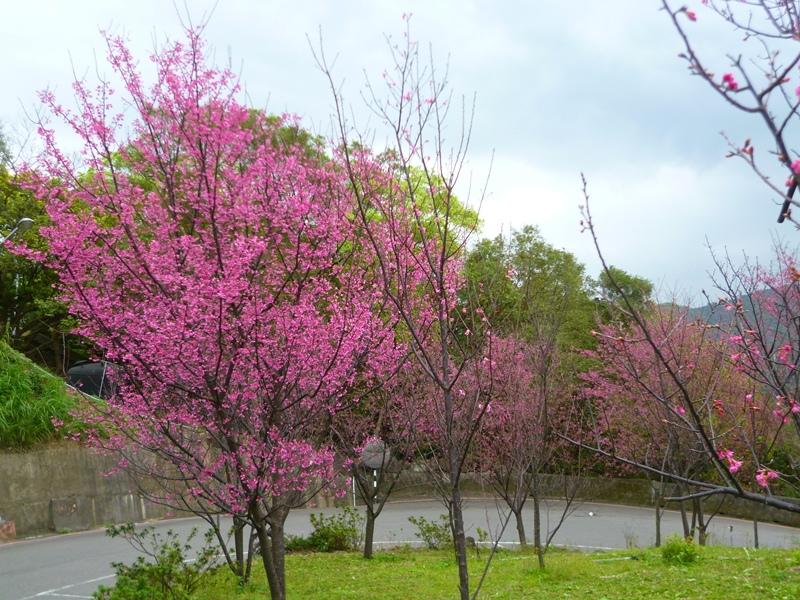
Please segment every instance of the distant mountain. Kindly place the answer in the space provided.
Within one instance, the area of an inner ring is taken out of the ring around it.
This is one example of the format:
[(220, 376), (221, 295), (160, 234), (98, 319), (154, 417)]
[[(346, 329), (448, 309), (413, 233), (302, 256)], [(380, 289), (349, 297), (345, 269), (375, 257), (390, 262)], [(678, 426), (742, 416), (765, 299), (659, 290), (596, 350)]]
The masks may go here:
[[(726, 310), (724, 305), (717, 303), (710, 303), (702, 306), (692, 307), (684, 307), (687, 311), (687, 317), (691, 320), (699, 319), (703, 323), (711, 325), (729, 325), (735, 312)], [(745, 312), (752, 316), (754, 312), (754, 307), (750, 296), (746, 295), (741, 297), (743, 308)], [(774, 322), (767, 323), (769, 330), (773, 331), (778, 323)]]

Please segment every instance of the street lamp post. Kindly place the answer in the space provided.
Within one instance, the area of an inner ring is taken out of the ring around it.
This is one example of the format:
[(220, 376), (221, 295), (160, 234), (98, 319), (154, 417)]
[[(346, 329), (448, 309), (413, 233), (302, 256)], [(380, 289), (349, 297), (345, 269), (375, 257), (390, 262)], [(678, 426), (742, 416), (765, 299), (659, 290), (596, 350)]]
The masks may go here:
[[(31, 228), (34, 223), (33, 219), (25, 217), (22, 217), (17, 223), (15, 227), (11, 230), (9, 234), (3, 237), (0, 237), (0, 248), (10, 239), (19, 234), (23, 233)], [(14, 280), (15, 286), (15, 297), (14, 316), (16, 322), (16, 304), (18, 299), (20, 278), (18, 273), (17, 273)], [(11, 319), (11, 314), (10, 311), (7, 315), (6, 324), (6, 331), (8, 331)], [(16, 335), (16, 324), (12, 331), (12, 335)]]
[[(19, 234), (23, 233), (31, 228), (34, 222), (31, 218), (24, 217), (19, 220), (14, 228), (5, 236), (0, 235), (0, 249), (10, 239)], [(0, 539), (13, 539), (16, 534), (14, 521), (6, 521), (0, 516)], [(19, 282), (19, 274), (15, 274), (15, 311), (16, 309), (16, 302), (18, 294)], [(4, 334), (7, 332), (11, 315), (7, 314), (6, 327)], [(13, 333), (16, 334), (16, 327)]]

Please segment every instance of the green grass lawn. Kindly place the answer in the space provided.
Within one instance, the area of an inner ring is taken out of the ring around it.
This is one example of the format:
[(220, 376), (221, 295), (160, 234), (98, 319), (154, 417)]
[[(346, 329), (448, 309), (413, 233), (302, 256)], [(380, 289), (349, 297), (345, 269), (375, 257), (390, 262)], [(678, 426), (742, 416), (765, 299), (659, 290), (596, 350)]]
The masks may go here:
[[(592, 554), (552, 550), (547, 556), (547, 569), (539, 570), (535, 554), (507, 551), (500, 552), (494, 558), (479, 597), (510, 599), (538, 598), (549, 599), (690, 599), (800, 599), (800, 569), (800, 550), (756, 550), (722, 547), (702, 547), (699, 561), (685, 565), (670, 565), (663, 560), (659, 549), (634, 550)], [(369, 562), (356, 553), (310, 554), (290, 554), (286, 561), (288, 599), (324, 600), (379, 598), (383, 600), (424, 600), (457, 598), (457, 568), (451, 551), (410, 550), (402, 548), (378, 553)], [(204, 585), (199, 600), (234, 598), (245, 600), (268, 597), (263, 570), (254, 565), (255, 576), (251, 584), (238, 588), (228, 569), (220, 569), (213, 580)], [(472, 549), (470, 566), (471, 584), (474, 590), (489, 552), (482, 550), (479, 559)], [(606, 560), (636, 555), (639, 560)]]

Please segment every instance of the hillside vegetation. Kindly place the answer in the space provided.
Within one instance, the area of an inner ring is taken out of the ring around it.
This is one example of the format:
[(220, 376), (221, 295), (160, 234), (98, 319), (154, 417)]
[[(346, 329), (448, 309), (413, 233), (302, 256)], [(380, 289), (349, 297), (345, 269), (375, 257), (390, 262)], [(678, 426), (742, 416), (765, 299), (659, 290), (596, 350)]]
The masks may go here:
[(63, 380), (48, 373), (8, 346), (4, 341), (0, 341), (0, 448), (25, 447), (59, 438), (54, 422), (71, 422), (70, 411), (76, 406), (76, 396), (69, 391)]

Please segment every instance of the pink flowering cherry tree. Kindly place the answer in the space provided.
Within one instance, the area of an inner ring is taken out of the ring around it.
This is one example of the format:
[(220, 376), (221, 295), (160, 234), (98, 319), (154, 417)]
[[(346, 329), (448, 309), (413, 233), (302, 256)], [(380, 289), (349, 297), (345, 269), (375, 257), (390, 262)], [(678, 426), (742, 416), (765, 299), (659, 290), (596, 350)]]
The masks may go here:
[[(768, 420), (777, 432), (776, 436), (760, 437), (779, 449), (783, 459), (779, 464), (758, 464), (757, 481), (766, 490), (780, 475), (782, 485), (798, 489), (798, 464), (793, 458), (800, 439), (800, 373), (797, 368), (800, 357), (800, 332), (796, 326), (800, 317), (800, 274), (796, 253), (784, 246), (778, 245), (771, 263), (761, 264), (746, 258), (742, 264), (737, 265), (728, 257), (715, 257), (717, 271), (714, 277), (715, 288), (723, 295), (715, 302), (724, 310), (729, 324), (727, 328), (728, 359), (733, 368), (745, 375), (753, 384), (745, 400), (761, 421)], [(750, 439), (757, 439), (755, 424)]]
[[(659, 499), (677, 495), (691, 500), (692, 522), (690, 526), (684, 500), (679, 502), (685, 535), (698, 535), (699, 542), (703, 545), (709, 519), (699, 496), (691, 494), (698, 489), (692, 480), (717, 481), (716, 467), (706, 448), (706, 440), (730, 474), (738, 472), (741, 463), (738, 443), (732, 450), (734, 434), (741, 424), (734, 418), (732, 398), (738, 395), (730, 385), (746, 384), (746, 380), (734, 371), (726, 369), (724, 354), (716, 329), (706, 329), (705, 325), (687, 317), (686, 309), (674, 306), (652, 306), (642, 320), (659, 350), (658, 355), (637, 330), (619, 322), (598, 326), (595, 334), (598, 340), (597, 350), (591, 353), (597, 366), (585, 376), (586, 391), (597, 409), (595, 442), (612, 457), (652, 468), (645, 471)], [(656, 545), (660, 545), (660, 522), (662, 503), (656, 503)], [(661, 356), (679, 376), (680, 387), (669, 375), (661, 360)], [(667, 492), (670, 481), (677, 483), (678, 494)]]
[[(368, 107), (391, 138), (388, 161), (370, 151), (375, 132), (360, 131), (346, 118), (349, 111), (322, 52), (318, 56), (319, 67), (328, 75), (336, 108), (335, 133), (341, 161), (357, 201), (356, 217), (376, 257), (383, 292), (388, 298), (410, 352), (435, 391), (425, 399), (408, 398), (412, 402), (424, 401), (430, 429), (419, 433), (435, 441), (433, 457), (425, 463), (447, 509), (450, 520), (459, 571), (459, 598), (469, 600), (470, 594), (461, 484), (467, 457), (487, 404), (482, 398), (491, 384), (491, 368), (478, 367), (485, 357), (491, 365), (488, 322), (470, 318), (476, 311), (462, 311), (470, 300), (463, 271), (464, 252), (471, 233), (478, 226), (477, 217), (465, 224), (455, 189), (464, 169), (470, 140), (471, 116), (462, 106), (461, 127), (450, 137), (447, 118), (452, 106), (446, 78), (420, 59), (417, 45), (406, 30), (403, 43), (392, 46), (394, 65), (383, 74), (384, 93), (368, 83), (364, 94)], [(461, 382), (470, 369), (475, 376), (471, 386)]]
[(555, 478), (567, 468), (577, 466), (563, 456), (564, 442), (553, 433), (562, 427), (557, 421), (572, 393), (572, 372), (567, 367), (567, 350), (559, 348), (555, 338), (556, 326), (546, 335), (539, 335), (532, 342), (513, 335), (494, 340), (492, 354), (496, 365), (491, 396), (475, 446), (475, 468), (482, 473), (496, 494), (504, 501), (514, 517), (520, 546), (526, 548), (528, 541), (523, 519), (523, 510), (528, 500), (532, 498), (534, 523), (533, 540), (541, 569), (545, 566), (544, 557), (552, 539), (571, 510), (577, 487), (564, 486), (566, 501), (561, 519), (557, 519), (550, 529), (543, 528), (540, 507), (543, 498), (557, 486), (546, 487), (541, 474), (548, 472)]
[[(620, 462), (688, 487), (688, 492), (665, 499), (679, 501), (722, 495), (734, 496), (790, 512), (800, 512), (800, 504), (773, 495), (767, 484), (776, 478), (768, 465), (781, 438), (781, 423), (793, 416), (794, 400), (790, 395), (779, 398), (778, 418), (766, 421), (761, 415), (770, 409), (764, 385), (767, 380), (756, 379), (754, 371), (743, 379), (742, 359), (751, 360), (768, 370), (781, 362), (786, 374), (795, 370), (779, 326), (776, 337), (767, 335), (747, 338), (767, 346), (753, 348), (752, 356), (744, 358), (730, 331), (737, 321), (689, 319), (676, 306), (656, 307), (648, 314), (634, 306), (624, 291), (615, 283), (599, 249), (595, 228), (589, 211), (588, 194), (585, 187), (584, 226), (591, 234), (605, 271), (620, 293), (620, 302), (614, 309), (620, 316), (609, 329), (597, 331), (598, 336), (609, 349), (604, 370), (612, 372), (604, 379), (637, 391), (637, 397), (628, 405), (634, 422), (666, 425), (659, 446), (678, 449), (666, 434), (677, 431), (691, 442), (685, 450), (707, 466), (689, 475), (670, 465), (666, 459), (660, 464), (647, 457), (610, 446), (603, 447), (601, 436), (592, 444), (572, 439), (574, 443)], [(732, 295), (720, 303), (729, 303), (732, 312), (748, 313), (741, 296)], [(612, 403), (603, 414), (609, 423), (619, 419), (622, 410)], [(756, 310), (753, 314), (763, 327), (769, 327), (764, 311)], [(656, 441), (657, 429), (645, 427), (645, 433)], [(784, 322), (785, 327), (796, 327), (793, 320)], [(748, 329), (744, 332), (751, 336), (757, 331)], [(787, 306), (777, 299), (779, 307)], [(761, 351), (767, 360), (762, 363)]]
[(118, 393), (93, 413), (100, 433), (91, 441), (121, 454), (121, 466), (148, 481), (141, 484), (153, 500), (194, 511), (213, 524), (215, 514), (230, 514), (256, 531), (272, 599), (285, 599), (284, 523), (290, 509), (300, 506), (333, 482), (338, 470), (319, 422), (353, 404), (351, 390), (373, 385), (396, 367), (394, 332), (383, 312), (385, 288), (363, 265), (372, 261), (373, 246), (363, 240), (353, 215), (358, 206), (346, 176), (320, 149), (285, 142), (280, 128), (300, 126), (293, 118), (268, 119), (238, 102), (239, 87), (233, 73), (207, 65), (201, 29), (189, 30), (183, 40), (167, 43), (151, 56), (157, 74), (149, 87), (123, 40), (106, 36), (109, 64), (121, 83), (121, 94), (104, 80), (96, 89), (79, 80), (74, 86), (77, 109), (66, 110), (49, 91), (41, 98), (55, 119), (68, 123), (84, 145), (77, 165), (58, 146), (55, 130), (43, 122), (40, 128), (46, 148), (37, 167), (36, 193), (46, 203), (54, 225), (42, 230), (49, 243), (49, 255), (40, 257), (59, 270), (64, 295), (81, 324), (78, 331), (96, 344), (113, 367)]

